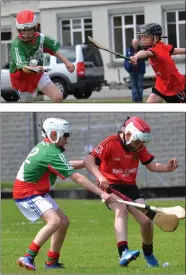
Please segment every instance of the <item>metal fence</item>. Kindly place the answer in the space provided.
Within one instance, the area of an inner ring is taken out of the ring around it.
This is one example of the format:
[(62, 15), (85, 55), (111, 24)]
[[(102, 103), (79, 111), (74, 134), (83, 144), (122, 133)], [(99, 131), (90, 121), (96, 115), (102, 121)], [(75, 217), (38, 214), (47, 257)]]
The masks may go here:
[[(66, 150), (65, 154), (68, 159), (83, 159), (91, 150), (96, 145), (109, 135), (116, 133), (121, 127), (123, 122), (127, 116), (139, 116), (147, 121), (151, 125), (152, 131), (152, 141), (148, 146), (148, 150), (156, 156), (155, 161), (166, 162), (169, 158), (176, 157), (179, 162), (179, 166), (177, 170), (172, 173), (150, 173), (144, 166), (140, 165), (137, 180), (139, 186), (183, 186), (185, 183), (185, 113), (98, 113), (94, 113), (1, 113), (1, 181), (13, 181), (22, 162), (31, 149), (36, 143), (41, 141), (41, 129), (37, 126), (48, 117), (57, 117), (65, 119), (70, 122), (72, 130), (72, 136)], [(85, 175), (92, 178), (87, 171), (81, 170)]]

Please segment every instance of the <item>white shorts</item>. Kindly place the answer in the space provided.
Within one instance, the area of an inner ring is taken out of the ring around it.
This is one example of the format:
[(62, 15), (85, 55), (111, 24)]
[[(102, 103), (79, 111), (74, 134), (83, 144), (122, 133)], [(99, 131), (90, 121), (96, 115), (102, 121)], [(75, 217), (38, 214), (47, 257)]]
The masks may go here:
[(29, 220), (33, 222), (39, 219), (47, 210), (52, 209), (56, 210), (60, 208), (59, 207), (57, 203), (52, 199), (50, 195), (46, 194), (47, 195), (41, 196), (39, 195), (32, 198), (23, 199), (19, 200), (15, 200), (15, 202), (18, 207), (24, 216)]
[(48, 83), (52, 82), (50, 78), (46, 72), (45, 71), (41, 78), (39, 82), (36, 90), (32, 93), (26, 92), (27, 91), (23, 92), (18, 91), (20, 90), (17, 91), (19, 95), (21, 101), (26, 103), (31, 102), (32, 102), (37, 95), (38, 94), (38, 90), (42, 91), (42, 90)]

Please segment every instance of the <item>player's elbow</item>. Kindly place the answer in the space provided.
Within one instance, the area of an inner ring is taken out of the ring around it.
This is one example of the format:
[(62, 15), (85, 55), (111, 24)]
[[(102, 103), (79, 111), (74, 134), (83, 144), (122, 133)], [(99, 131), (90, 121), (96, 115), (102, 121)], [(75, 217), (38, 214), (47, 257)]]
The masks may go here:
[(83, 161), (83, 164), (85, 168), (87, 168), (91, 165), (93, 164), (91, 163), (95, 163), (94, 158), (90, 155), (88, 155), (88, 157), (87, 155)]
[(74, 173), (69, 177), (73, 180), (73, 181), (79, 184), (81, 183), (84, 176), (76, 172)]
[(156, 172), (156, 166), (154, 164), (150, 163), (151, 164), (146, 165), (147, 169), (151, 172)]

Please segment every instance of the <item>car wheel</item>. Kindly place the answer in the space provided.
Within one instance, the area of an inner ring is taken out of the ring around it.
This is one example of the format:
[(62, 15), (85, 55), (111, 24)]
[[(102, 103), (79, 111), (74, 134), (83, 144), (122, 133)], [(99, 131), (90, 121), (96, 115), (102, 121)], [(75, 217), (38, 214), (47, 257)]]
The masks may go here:
[(1, 91), (1, 97), (7, 102), (17, 102), (19, 99), (19, 95), (14, 91)]
[(86, 99), (90, 97), (92, 93), (92, 90), (86, 89), (87, 90), (76, 89), (73, 94), (75, 98), (80, 99)]
[(68, 89), (66, 84), (65, 81), (59, 78), (56, 78), (52, 79), (53, 82), (56, 86), (63, 94), (63, 99), (66, 99), (68, 95)]

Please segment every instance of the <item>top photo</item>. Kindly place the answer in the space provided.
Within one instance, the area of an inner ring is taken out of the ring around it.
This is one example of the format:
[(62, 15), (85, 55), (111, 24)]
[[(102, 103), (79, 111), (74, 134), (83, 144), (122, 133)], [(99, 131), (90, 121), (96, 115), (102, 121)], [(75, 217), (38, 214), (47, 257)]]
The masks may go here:
[(123, 103), (186, 103), (186, 74), (185, 67), (186, 53), (185, 34), (186, 18), (185, 1), (166, 0), (160, 1), (116, 0), (112, 1), (1, 1), (1, 103)]

